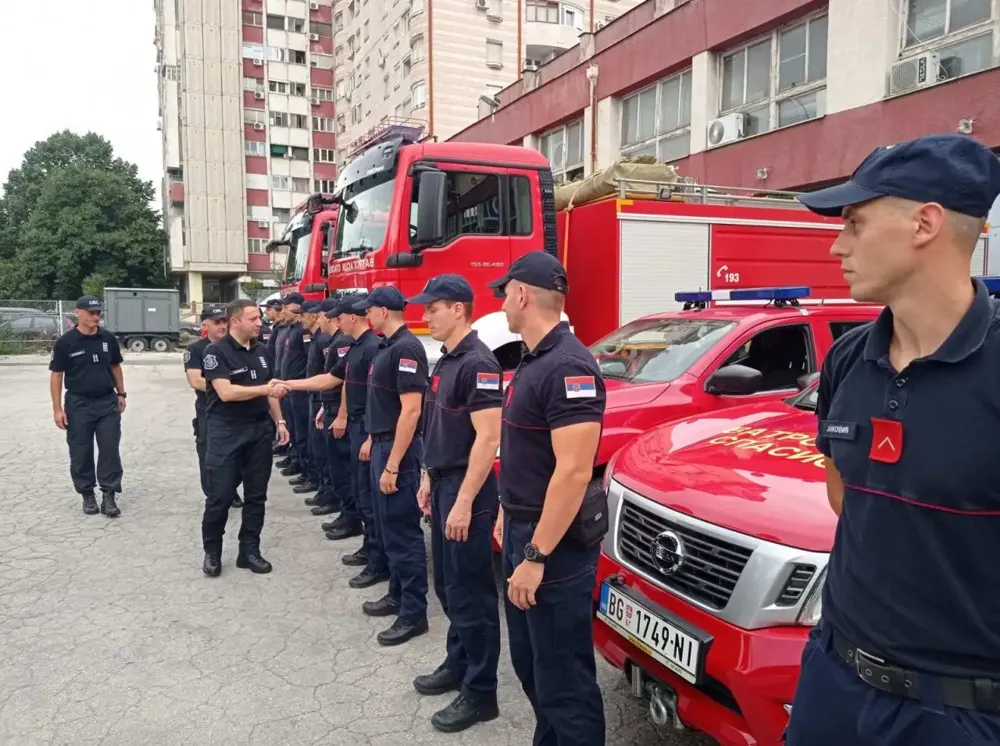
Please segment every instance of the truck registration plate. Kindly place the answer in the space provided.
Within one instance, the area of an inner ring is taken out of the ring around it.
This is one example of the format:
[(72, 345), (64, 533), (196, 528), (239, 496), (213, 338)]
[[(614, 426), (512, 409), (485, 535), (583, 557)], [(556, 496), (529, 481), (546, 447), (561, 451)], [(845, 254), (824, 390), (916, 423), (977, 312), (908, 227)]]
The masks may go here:
[(701, 658), (701, 642), (678, 628), (630, 597), (618, 591), (607, 583), (603, 583), (597, 616), (605, 623), (620, 633), (653, 658), (690, 683), (697, 683)]

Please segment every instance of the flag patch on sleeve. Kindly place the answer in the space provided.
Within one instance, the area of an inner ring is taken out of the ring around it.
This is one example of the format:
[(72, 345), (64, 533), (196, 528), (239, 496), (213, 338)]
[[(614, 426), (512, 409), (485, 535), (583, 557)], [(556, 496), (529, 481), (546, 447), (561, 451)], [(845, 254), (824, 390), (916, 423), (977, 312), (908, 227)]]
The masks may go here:
[(346, 347), (338, 347), (337, 350), (338, 357), (342, 357), (347, 354), (349, 350), (349, 346), (344, 346)]
[(564, 377), (566, 398), (570, 399), (579, 398), (595, 398), (597, 395), (595, 377), (591, 376)]
[(477, 373), (476, 388), (479, 390), (500, 390), (500, 374), (485, 372)]
[(398, 370), (401, 372), (410, 373), (416, 373), (418, 368), (417, 361), (410, 359), (400, 358)]

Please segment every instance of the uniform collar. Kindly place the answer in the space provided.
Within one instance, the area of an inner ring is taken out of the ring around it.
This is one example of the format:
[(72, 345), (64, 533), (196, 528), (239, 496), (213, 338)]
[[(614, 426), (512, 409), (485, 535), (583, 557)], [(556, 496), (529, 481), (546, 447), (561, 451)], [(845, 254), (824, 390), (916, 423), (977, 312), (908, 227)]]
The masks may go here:
[(398, 329), (391, 336), (383, 337), (381, 344), (383, 346), (389, 346), (396, 343), (411, 333), (407, 326), (404, 324)]
[(361, 343), (365, 340), (373, 335), (371, 328), (366, 328), (359, 337), (355, 338), (357, 339), (352, 338), (351, 345), (357, 345)]
[(571, 334), (568, 322), (563, 321), (559, 323), (543, 337), (535, 348), (527, 352), (526, 357), (536, 357), (548, 351), (554, 347), (567, 335)]
[(245, 351), (252, 350), (255, 344), (255, 339), (251, 339), (247, 348), (239, 344), (232, 335), (227, 333), (224, 339), (229, 346), (234, 350), (240, 350)]
[[(980, 349), (984, 342), (994, 315), (994, 306), (985, 285), (977, 279), (973, 278), (975, 294), (972, 304), (956, 327), (940, 347), (933, 353), (921, 360), (955, 363), (959, 362)], [(865, 346), (864, 357), (869, 362), (887, 362), (893, 333), (893, 314), (887, 306), (882, 311), (874, 324)]]
[(441, 347), (441, 351), (445, 357), (457, 357), (469, 352), (478, 341), (478, 331), (472, 330), (456, 345), (455, 349), (449, 352), (443, 344)]

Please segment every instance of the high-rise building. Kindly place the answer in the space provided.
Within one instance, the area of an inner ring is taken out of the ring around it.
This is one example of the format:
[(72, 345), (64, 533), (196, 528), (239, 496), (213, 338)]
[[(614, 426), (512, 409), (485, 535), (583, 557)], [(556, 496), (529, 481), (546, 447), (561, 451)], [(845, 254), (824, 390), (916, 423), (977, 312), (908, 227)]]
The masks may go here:
[(330, 191), (336, 178), (332, 0), (205, 0), (155, 0), (160, 113), (164, 164), (163, 201), (164, 224), (169, 235), (168, 267), (179, 280), (183, 299), (189, 303), (228, 301), (238, 296), (240, 283), (253, 276), (272, 284), (272, 257), (264, 249), (270, 238), (280, 236), (294, 208), (315, 191)]
[(478, 119), (481, 99), (489, 101), (501, 90), (516, 80), (522, 69), (532, 70), (577, 44), (580, 33), (599, 29), (637, 4), (638, 0), (591, 0), (579, 3), (549, 0), (335, 0), (334, 17), (338, 155), (340, 164), (347, 158), (352, 143), (383, 121), (415, 120), (424, 124), (428, 134), (444, 140)]

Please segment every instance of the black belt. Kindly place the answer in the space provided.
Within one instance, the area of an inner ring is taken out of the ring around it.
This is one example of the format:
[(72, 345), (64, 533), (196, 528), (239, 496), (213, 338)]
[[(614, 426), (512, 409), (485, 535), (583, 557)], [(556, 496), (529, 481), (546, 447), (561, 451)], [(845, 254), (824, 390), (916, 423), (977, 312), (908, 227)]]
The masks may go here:
[(427, 468), (426, 471), (430, 479), (437, 480), (448, 478), (448, 477), (464, 475), (467, 470), (467, 466), (460, 466), (462, 467), (440, 468)]
[(527, 522), (532, 522), (540, 520), (542, 510), (541, 506), (537, 507), (514, 505), (509, 505), (505, 503), (501, 503), (504, 514), (510, 518), (515, 520)]
[[(833, 649), (843, 662), (855, 669), (859, 677), (874, 688), (902, 697), (913, 699), (921, 699), (921, 677), (929, 675), (895, 666), (858, 648), (837, 632), (832, 631)], [(1000, 682), (984, 678), (967, 679), (935, 676), (941, 681), (942, 701), (944, 705), (965, 709), (985, 712), (1000, 713)]]
[(370, 434), (371, 440), (374, 442), (384, 442), (389, 441), (394, 439), (395, 433), (393, 432), (387, 432), (385, 433)]

